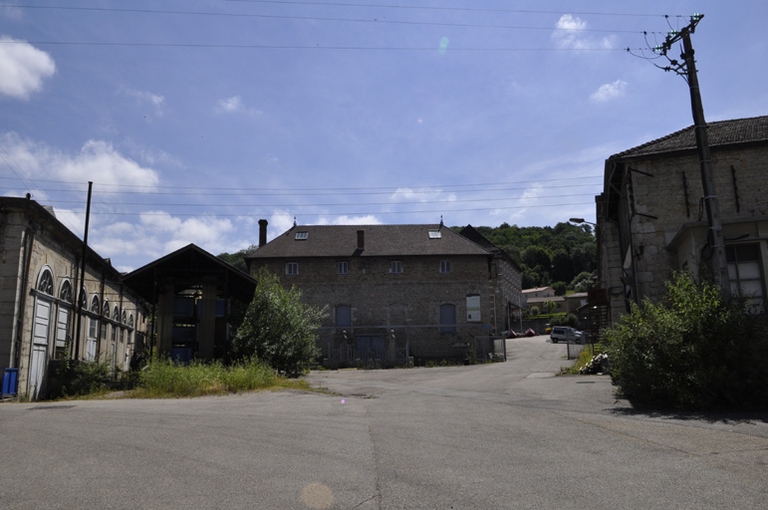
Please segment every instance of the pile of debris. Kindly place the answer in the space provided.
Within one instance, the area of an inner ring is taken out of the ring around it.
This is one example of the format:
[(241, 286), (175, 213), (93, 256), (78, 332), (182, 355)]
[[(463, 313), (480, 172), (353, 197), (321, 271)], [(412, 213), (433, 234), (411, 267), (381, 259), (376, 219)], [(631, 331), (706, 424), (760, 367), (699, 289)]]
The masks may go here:
[(579, 370), (580, 374), (591, 375), (605, 373), (609, 371), (609, 362), (608, 355), (604, 353), (600, 353), (592, 357), (590, 361), (583, 367)]

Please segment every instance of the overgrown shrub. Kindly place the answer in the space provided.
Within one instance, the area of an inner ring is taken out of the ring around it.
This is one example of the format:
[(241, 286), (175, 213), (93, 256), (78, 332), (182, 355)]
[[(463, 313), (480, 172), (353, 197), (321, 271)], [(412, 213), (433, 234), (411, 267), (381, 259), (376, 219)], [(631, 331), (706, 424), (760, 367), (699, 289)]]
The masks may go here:
[(667, 285), (667, 293), (662, 303), (655, 304), (647, 300), (623, 317), (620, 323), (604, 331), (603, 337), (611, 363), (611, 373), (620, 394), (639, 404), (684, 410), (744, 409), (768, 408), (768, 335), (765, 315), (749, 315), (745, 300), (737, 297), (724, 299), (718, 286), (704, 282), (698, 284), (690, 274), (679, 273)]
[(56, 372), (55, 385), (51, 390), (50, 397), (55, 398), (88, 395), (108, 390), (113, 380), (110, 366), (108, 362), (70, 360), (67, 353), (63, 359), (59, 361)]
[(301, 302), (301, 292), (294, 287), (286, 289), (281, 286), (278, 277), (262, 268), (257, 276), (258, 283), (253, 299), (246, 312), (245, 317), (233, 340), (230, 356), (231, 361), (241, 361), (255, 357), (267, 363), (280, 373), (289, 376), (299, 376), (313, 364), (320, 353), (316, 343), (316, 332), (326, 312)]

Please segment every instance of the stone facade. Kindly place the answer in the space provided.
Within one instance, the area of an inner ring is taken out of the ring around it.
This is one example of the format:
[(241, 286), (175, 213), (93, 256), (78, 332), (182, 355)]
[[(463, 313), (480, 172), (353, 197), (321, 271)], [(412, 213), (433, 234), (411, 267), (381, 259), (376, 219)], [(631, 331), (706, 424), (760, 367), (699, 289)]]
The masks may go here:
[[(638, 302), (647, 297), (655, 301), (663, 295), (665, 282), (675, 270), (689, 270), (698, 275), (709, 272), (706, 213), (704, 209), (699, 159), (692, 127), (610, 157), (606, 162), (604, 192), (598, 199), (599, 286), (606, 290), (612, 321), (627, 311), (630, 302)], [(755, 307), (765, 300), (765, 275), (768, 268), (768, 199), (768, 117), (710, 123), (709, 128), (713, 172), (733, 292), (747, 293), (755, 299)]]
[(326, 308), (329, 315), (319, 333), (319, 344), (325, 358), (336, 364), (350, 363), (357, 359), (372, 357), (384, 364), (401, 364), (411, 356), (416, 361), (463, 358), (478, 344), (508, 329), (510, 305), (517, 305), (520, 292), (520, 273), (511, 261), (440, 225), (375, 225), (369, 226), (297, 226), (247, 256), (250, 273), (255, 276), (261, 266), (278, 275), (285, 286), (294, 285), (301, 290), (305, 303)]
[[(83, 250), (83, 242), (57, 220), (51, 211), (28, 199), (2, 197), (0, 201), (0, 253), (2, 257), (2, 269), (0, 273), (0, 369), (18, 368), (18, 391), (34, 400), (46, 392), (50, 361), (61, 358), (67, 351), (76, 359), (96, 359), (107, 362), (116, 370), (127, 370), (136, 344), (142, 342), (146, 331), (146, 311), (141, 300), (121, 283), (119, 272), (92, 250), (87, 251), (83, 292), (75, 292), (80, 284), (80, 268)], [(83, 304), (82, 314), (78, 314), (78, 297)]]

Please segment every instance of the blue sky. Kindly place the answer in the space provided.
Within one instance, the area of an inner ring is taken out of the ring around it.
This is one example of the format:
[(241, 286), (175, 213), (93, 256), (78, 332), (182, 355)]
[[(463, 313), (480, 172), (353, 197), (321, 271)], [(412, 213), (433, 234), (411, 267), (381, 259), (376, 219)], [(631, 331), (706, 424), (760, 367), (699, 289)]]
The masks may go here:
[(58, 217), (78, 235), (83, 233), (88, 180), (94, 182), (89, 244), (121, 270), (132, 270), (191, 242), (213, 253), (233, 252), (258, 242), (258, 219), (268, 219), (270, 239), (297, 221), (302, 224), (438, 223), (442, 217), (447, 224), (546, 226), (579, 216), (594, 222), (594, 196), (601, 192), (604, 160), (611, 155), (692, 124), (688, 87), (682, 78), (654, 66), (667, 64), (648, 50), (697, 11), (705, 14), (693, 37), (707, 121), (768, 114), (766, 79), (768, 4), (764, 1), (640, 1), (386, 0), (367, 1), (133, 0), (17, 0), (0, 2), (0, 193), (13, 197), (31, 193), (35, 200), (54, 207)]

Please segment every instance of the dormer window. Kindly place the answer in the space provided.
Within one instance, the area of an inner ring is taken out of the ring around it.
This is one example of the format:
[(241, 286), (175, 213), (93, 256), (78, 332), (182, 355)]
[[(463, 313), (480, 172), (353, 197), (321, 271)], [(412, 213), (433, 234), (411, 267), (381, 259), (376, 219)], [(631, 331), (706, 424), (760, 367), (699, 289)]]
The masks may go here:
[(439, 230), (430, 230), (428, 231), (429, 239), (441, 239), (441, 231)]
[(308, 232), (306, 231), (300, 231), (295, 233), (295, 240), (307, 240), (308, 236)]

